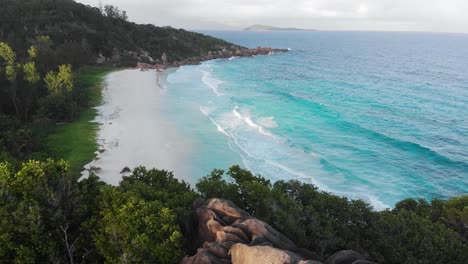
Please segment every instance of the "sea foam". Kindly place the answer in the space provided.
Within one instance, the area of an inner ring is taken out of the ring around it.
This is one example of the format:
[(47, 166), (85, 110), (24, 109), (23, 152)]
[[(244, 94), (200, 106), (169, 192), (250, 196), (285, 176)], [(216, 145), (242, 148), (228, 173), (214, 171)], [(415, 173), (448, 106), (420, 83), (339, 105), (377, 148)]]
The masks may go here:
[(212, 117), (210, 117), (209, 112), (210, 114), (210, 109), (200, 106), (200, 111), (207, 117), (208, 117), (211, 122), (216, 126), (218, 131), (225, 135), (225, 136), (230, 137), (230, 136)]
[(207, 71), (203, 70), (201, 70), (202, 74), (202, 82), (206, 85), (218, 96), (222, 96), (225, 94), (219, 91), (219, 87), (223, 82), (213, 77), (211, 73)]
[(232, 111), (234, 115), (238, 118), (242, 120), (251, 127), (258, 131), (261, 134), (268, 136), (273, 136), (273, 134), (272, 134), (261, 126), (253, 122), (249, 115), (245, 115), (245, 116), (241, 114), (237, 111), (240, 108), (237, 106), (236, 105)]

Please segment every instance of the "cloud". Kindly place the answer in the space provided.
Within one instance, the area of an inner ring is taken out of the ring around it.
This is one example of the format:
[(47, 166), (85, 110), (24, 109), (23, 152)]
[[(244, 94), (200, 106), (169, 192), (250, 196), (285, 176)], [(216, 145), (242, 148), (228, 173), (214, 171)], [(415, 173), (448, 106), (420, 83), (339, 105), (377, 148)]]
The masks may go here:
[[(294, 0), (235, 0), (173, 0), (169, 1), (147, 0), (101, 0), (102, 4), (112, 4), (127, 11), (131, 20), (140, 23), (149, 23), (159, 25), (168, 25), (190, 29), (238, 29), (254, 24), (267, 24), (276, 26), (314, 28), (324, 30), (383, 30), (416, 31), (468, 32), (468, 17), (464, 11), (468, 10), (468, 1), (462, 0)], [(79, 0), (77, 1), (94, 6), (99, 6), (99, 0)]]

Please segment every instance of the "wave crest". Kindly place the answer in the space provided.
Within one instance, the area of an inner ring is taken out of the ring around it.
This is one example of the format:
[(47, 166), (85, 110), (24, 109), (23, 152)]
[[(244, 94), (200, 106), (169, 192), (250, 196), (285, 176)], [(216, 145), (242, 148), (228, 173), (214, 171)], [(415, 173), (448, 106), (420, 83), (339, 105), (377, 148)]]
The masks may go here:
[(274, 136), (270, 132), (262, 127), (262, 126), (255, 123), (254, 123), (250, 117), (251, 116), (245, 115), (245, 116), (241, 114), (236, 110), (238, 110), (238, 106), (235, 106), (232, 112), (238, 118), (242, 120), (248, 125), (256, 130), (261, 134), (265, 135), (266, 136)]
[(200, 111), (207, 117), (208, 117), (211, 122), (216, 126), (218, 131), (225, 135), (225, 136), (230, 137), (230, 135), (226, 132), (227, 131), (220, 126), (209, 114), (211, 112), (210, 109), (205, 108), (200, 106)]
[(218, 87), (224, 82), (215, 78), (214, 78), (210, 72), (203, 70), (199, 70), (203, 73), (201, 81), (207, 86), (218, 96), (222, 96), (225, 94), (221, 92), (220, 93)]

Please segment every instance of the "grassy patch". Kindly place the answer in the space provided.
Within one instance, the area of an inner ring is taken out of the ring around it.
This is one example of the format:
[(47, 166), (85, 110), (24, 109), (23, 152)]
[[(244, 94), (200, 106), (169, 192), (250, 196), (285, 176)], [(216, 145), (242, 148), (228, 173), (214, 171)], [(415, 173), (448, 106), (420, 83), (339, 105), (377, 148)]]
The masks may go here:
[(76, 74), (75, 84), (75, 89), (84, 89), (85, 94), (88, 98), (88, 107), (81, 110), (79, 118), (73, 122), (54, 126), (46, 129), (46, 131), (42, 131), (43, 137), (43, 144), (51, 151), (54, 156), (65, 159), (70, 162), (73, 173), (79, 173), (84, 165), (91, 161), (95, 156), (95, 152), (98, 148), (96, 141), (98, 123), (92, 122), (98, 112), (92, 107), (100, 105), (102, 98), (102, 83), (104, 75), (116, 69), (111, 67), (87, 67), (79, 70)]

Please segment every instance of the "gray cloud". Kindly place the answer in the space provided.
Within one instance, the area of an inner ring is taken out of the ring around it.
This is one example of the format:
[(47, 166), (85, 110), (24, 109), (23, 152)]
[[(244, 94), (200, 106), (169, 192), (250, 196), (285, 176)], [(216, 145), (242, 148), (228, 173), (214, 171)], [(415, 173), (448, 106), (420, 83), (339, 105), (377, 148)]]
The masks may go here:
[[(101, 0), (102, 4), (112, 4), (127, 12), (131, 20), (140, 23), (149, 23), (161, 26), (168, 25), (179, 28), (194, 29), (239, 29), (254, 24), (265, 24), (277, 26), (311, 28), (323, 30), (383, 30), (406, 31), (468, 32), (468, 1), (464, 0), (293, 0), (224, 0), (171, 0), (167, 1), (151, 0)], [(78, 0), (78, 2), (95, 6), (99, 6), (99, 0)]]

